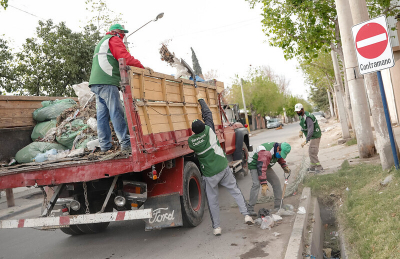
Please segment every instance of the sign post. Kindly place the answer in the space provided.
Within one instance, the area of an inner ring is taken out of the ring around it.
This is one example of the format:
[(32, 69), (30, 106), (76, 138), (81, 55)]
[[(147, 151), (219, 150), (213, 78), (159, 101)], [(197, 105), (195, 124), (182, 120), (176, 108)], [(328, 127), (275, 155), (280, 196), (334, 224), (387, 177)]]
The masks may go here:
[(393, 135), (392, 127), (388, 110), (386, 98), (381, 74), (381, 70), (393, 67), (395, 63), (391, 46), (388, 34), (388, 28), (385, 15), (383, 15), (376, 18), (357, 24), (352, 27), (352, 32), (354, 40), (359, 68), (360, 73), (364, 75), (373, 72), (377, 72), (377, 75), (380, 89), (385, 116), (388, 129), (395, 166), (398, 171), (399, 167), (399, 161)]

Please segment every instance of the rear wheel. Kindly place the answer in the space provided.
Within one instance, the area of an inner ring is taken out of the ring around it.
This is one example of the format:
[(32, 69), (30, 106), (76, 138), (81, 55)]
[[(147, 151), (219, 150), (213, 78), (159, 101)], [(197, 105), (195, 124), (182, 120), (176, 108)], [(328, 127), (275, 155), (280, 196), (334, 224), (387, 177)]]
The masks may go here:
[(242, 149), (242, 167), (241, 171), (243, 172), (244, 176), (247, 176), (249, 172), (248, 164), (248, 160), (249, 154), (247, 146), (245, 142), (243, 142)]
[(75, 225), (70, 225), (69, 227), (61, 228), (60, 229), (63, 233), (74, 236), (77, 235), (85, 234)]
[(183, 194), (181, 198), (182, 215), (184, 226), (189, 227), (193, 227), (197, 226), (201, 223), (203, 216), (205, 208), (205, 196), (203, 183), (200, 172), (198, 168), (194, 162), (189, 161), (185, 163), (183, 175)]

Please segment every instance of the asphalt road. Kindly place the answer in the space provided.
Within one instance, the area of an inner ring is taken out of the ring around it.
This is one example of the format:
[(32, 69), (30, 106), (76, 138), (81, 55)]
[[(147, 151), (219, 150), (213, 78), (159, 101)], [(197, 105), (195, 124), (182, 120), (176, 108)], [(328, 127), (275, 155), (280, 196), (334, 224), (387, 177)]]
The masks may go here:
[[(222, 229), (222, 236), (218, 237), (213, 236), (210, 218), (208, 209), (205, 213), (203, 222), (196, 228), (173, 228), (148, 232), (144, 231), (145, 223), (140, 221), (112, 222), (105, 232), (93, 235), (71, 236), (66, 235), (59, 230), (51, 231), (41, 231), (33, 229), (6, 229), (0, 230), (0, 259), (19, 258), (40, 258), (44, 259), (57, 258), (61, 259), (70, 258), (100, 258), (104, 259), (119, 258), (169, 258), (173, 259), (186, 258), (194, 259), (199, 258), (282, 258), (291, 230), (290, 226), (295, 218), (285, 218), (282, 224), (270, 230), (262, 230), (258, 227), (244, 224), (244, 218), (239, 212), (238, 208), (234, 205), (234, 201), (225, 188), (220, 187), (220, 200)], [(252, 136), (250, 141), (254, 148), (263, 143), (273, 141), (283, 142), (296, 136), (299, 129), (298, 123), (285, 126), (282, 130), (267, 130)], [(251, 177), (239, 175), (237, 180), (246, 200), (249, 196), (251, 185)], [(14, 218), (36, 218), (41, 209), (37, 209), (20, 215)], [(275, 165), (275, 170), (279, 176), (283, 176), (283, 170)], [(272, 236), (272, 232), (280, 232), (280, 237)], [(261, 204), (267, 208), (272, 208), (272, 204)], [(288, 162), (289, 166), (294, 166), (295, 162)], [(255, 209), (261, 208), (259, 203)]]

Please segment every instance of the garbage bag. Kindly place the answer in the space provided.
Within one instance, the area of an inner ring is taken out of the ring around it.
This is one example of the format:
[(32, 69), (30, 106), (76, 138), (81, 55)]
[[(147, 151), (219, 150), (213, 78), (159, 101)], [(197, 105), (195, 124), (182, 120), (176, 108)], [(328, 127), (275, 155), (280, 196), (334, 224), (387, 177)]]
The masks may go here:
[(52, 120), (48, 121), (37, 123), (32, 132), (31, 137), (33, 141), (34, 141), (39, 138), (44, 138), (49, 130), (56, 127), (56, 120)]
[(73, 145), (73, 143), (77, 135), (79, 134), (89, 126), (85, 124), (84, 124), (82, 120), (80, 119), (76, 119), (71, 122), (66, 124), (64, 127), (65, 131), (56, 137), (57, 142), (61, 144), (69, 149), (72, 149)]
[(87, 147), (88, 142), (89, 142), (98, 138), (99, 137), (88, 134), (79, 134), (74, 141), (75, 142), (74, 147), (75, 145), (75, 149), (83, 149)]
[(16, 159), (18, 163), (27, 163), (32, 162), (33, 159), (40, 153), (44, 153), (49, 150), (53, 149), (60, 150), (66, 150), (67, 148), (61, 145), (56, 143), (38, 142), (33, 142), (28, 145), (17, 152), (15, 159)]
[(45, 121), (53, 119), (56, 119), (58, 115), (59, 115), (65, 110), (77, 104), (76, 103), (75, 101), (71, 99), (61, 99), (63, 100), (47, 101), (43, 101), (42, 103), (42, 107), (38, 109), (33, 112), (33, 119), (39, 122)]
[(89, 86), (89, 83), (87, 82), (82, 82), (84, 83), (77, 84), (72, 86), (73, 90), (74, 88), (75, 93), (78, 97), (79, 103), (82, 108), (86, 105), (89, 100), (94, 94), (90, 89), (88, 86)]
[(263, 229), (271, 229), (274, 225), (274, 221), (272, 217), (268, 216), (262, 218), (262, 222), (260, 228)]

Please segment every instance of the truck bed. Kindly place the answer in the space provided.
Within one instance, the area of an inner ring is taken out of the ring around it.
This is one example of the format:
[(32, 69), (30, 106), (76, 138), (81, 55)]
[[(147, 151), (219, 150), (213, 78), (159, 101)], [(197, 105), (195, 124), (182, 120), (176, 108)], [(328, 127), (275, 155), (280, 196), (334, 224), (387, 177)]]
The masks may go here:
[(190, 128), (192, 120), (201, 118), (201, 114), (197, 99), (202, 97), (208, 104), (212, 112), (217, 135), (221, 144), (225, 142), (217, 89), (223, 91), (223, 83), (217, 82), (213, 85), (198, 83), (198, 93), (197, 95), (192, 81), (183, 79), (175, 79), (171, 76), (158, 73), (149, 74), (146, 70), (132, 67), (126, 72), (127, 83), (124, 87), (123, 95), (132, 149), (132, 154), (127, 157), (100, 158), (100, 160), (90, 160), (86, 158), (67, 158), (62, 160), (39, 163), (32, 163), (0, 168), (0, 189), (31, 186), (57, 185), (61, 183), (80, 182), (110, 177), (130, 172), (139, 172), (149, 169), (154, 165), (192, 153), (187, 144), (187, 140), (192, 133)]

